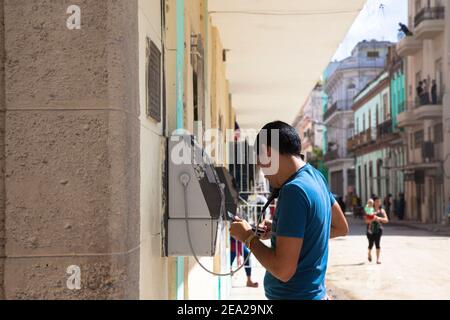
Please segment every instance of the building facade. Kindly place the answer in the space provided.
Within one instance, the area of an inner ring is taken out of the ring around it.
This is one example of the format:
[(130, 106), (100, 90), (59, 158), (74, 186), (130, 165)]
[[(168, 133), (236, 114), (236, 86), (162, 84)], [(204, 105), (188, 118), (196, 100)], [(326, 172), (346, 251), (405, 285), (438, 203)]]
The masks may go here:
[(302, 143), (302, 152), (307, 160), (311, 159), (316, 149), (322, 149), (323, 143), (323, 135), (324, 127), (322, 123), (323, 115), (323, 110), (322, 106), (324, 98), (323, 97), (323, 90), (322, 86), (319, 82), (312, 91), (306, 101), (303, 105), (293, 125), (298, 130)]
[(353, 100), (357, 93), (361, 90), (371, 81), (384, 69), (389, 42), (371, 40), (358, 43), (352, 52), (351, 56), (337, 63), (333, 63), (328, 67), (332, 70), (326, 72), (327, 76), (324, 85), (324, 89), (327, 99), (327, 107), (323, 117), (323, 122), (327, 128), (326, 135), (327, 147), (325, 157), (325, 163), (329, 171), (329, 180), (332, 192), (339, 196), (344, 197), (355, 188), (355, 173), (354, 159), (348, 154), (347, 145), (347, 141), (353, 134), (354, 125), (352, 108)]
[[(355, 97), (355, 101), (352, 108), (354, 112), (354, 135), (348, 142), (348, 149), (355, 157), (356, 179), (356, 193), (364, 205), (374, 194), (382, 199), (390, 194), (398, 199), (403, 191), (403, 175), (401, 169), (403, 154), (403, 147), (399, 129), (396, 123), (396, 115), (393, 111), (391, 77), (387, 70), (383, 72)], [(390, 208), (390, 214), (396, 208)]]
[(424, 222), (430, 222), (439, 223), (445, 221), (443, 213), (446, 201), (450, 195), (450, 164), (449, 160), (450, 148), (450, 117), (448, 93), (449, 87), (449, 27), (447, 1), (414, 1), (410, 0), (408, 9), (409, 27), (410, 32), (402, 37), (397, 46), (398, 53), (406, 59), (406, 103), (404, 108), (399, 110), (398, 125), (404, 129), (403, 139), (408, 151), (404, 169), (405, 177), (406, 212), (407, 218)]
[[(6, 1), (0, 0), (0, 103), (1, 115), (0, 262), (0, 299), (225, 299), (230, 287), (230, 278), (207, 275), (191, 257), (166, 257), (165, 249), (168, 189), (167, 184), (167, 140), (174, 130), (184, 128), (193, 133), (206, 129), (234, 130), (235, 117), (225, 74), (226, 68), (219, 31), (211, 24), (206, 0), (183, 1), (164, 0), (77, 1), (78, 5), (70, 7), (65, 1), (51, 1), (44, 5), (38, 1)], [(220, 233), (215, 258), (201, 258), (201, 262), (215, 272), (229, 271), (229, 236), (225, 227)], [(225, 137), (218, 137), (218, 148), (211, 153), (218, 165), (228, 166), (223, 152)], [(69, 286), (71, 278), (78, 280)]]

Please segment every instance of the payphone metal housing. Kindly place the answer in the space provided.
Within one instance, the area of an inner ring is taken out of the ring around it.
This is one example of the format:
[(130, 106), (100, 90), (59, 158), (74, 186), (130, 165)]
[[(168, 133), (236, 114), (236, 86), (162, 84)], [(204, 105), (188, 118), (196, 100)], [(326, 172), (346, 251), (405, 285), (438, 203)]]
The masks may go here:
[(223, 184), (225, 184), (225, 210), (233, 215), (237, 215), (237, 210), (239, 198), (239, 193), (238, 193), (236, 184), (233, 177), (230, 173), (225, 167), (221, 166), (217, 166), (216, 169), (219, 178)]
[[(175, 135), (169, 138), (168, 149), (169, 165), (168, 176), (169, 192), (168, 196), (167, 251), (168, 256), (193, 256), (190, 246), (186, 226), (189, 222), (190, 239), (196, 256), (215, 256), (218, 233), (225, 214), (225, 203), (224, 186), (221, 182), (210, 159), (203, 149), (196, 144), (193, 136), (187, 135)], [(185, 188), (181, 181), (181, 175), (189, 175), (189, 182)], [(186, 208), (188, 217), (186, 220)]]

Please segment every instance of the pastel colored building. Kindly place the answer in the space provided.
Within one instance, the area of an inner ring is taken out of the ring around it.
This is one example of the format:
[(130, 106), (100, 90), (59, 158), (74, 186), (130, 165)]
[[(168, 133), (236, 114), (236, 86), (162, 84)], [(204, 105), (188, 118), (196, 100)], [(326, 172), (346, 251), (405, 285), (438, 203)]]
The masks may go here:
[(403, 34), (397, 46), (397, 51), (406, 60), (406, 90), (405, 107), (399, 110), (398, 121), (398, 126), (404, 129), (403, 140), (407, 147), (406, 162), (404, 169), (405, 177), (406, 215), (407, 219), (437, 223), (448, 221), (444, 216), (446, 202), (450, 195), (450, 117), (449, 80), (450, 16), (447, 12), (448, 1), (430, 0), (408, 0), (408, 22), (409, 34)]

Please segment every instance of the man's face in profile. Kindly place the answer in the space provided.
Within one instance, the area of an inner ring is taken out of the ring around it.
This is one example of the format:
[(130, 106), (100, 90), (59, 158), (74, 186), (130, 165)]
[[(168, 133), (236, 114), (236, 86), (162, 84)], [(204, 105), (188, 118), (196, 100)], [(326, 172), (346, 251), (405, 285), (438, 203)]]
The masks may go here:
[(257, 158), (257, 165), (261, 170), (266, 178), (269, 182), (270, 186), (274, 188), (279, 188), (282, 186), (277, 182), (279, 181), (278, 177), (280, 164), (280, 157), (278, 152), (274, 149), (266, 146), (267, 145), (262, 145), (261, 150)]

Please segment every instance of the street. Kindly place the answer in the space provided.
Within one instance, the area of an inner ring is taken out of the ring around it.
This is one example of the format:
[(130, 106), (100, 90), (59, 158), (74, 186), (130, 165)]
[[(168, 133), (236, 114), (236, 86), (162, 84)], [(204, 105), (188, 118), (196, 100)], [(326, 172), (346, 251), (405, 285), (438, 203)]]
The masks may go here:
[(335, 288), (346, 296), (338, 298), (353, 299), (389, 299), (450, 299), (450, 274), (449, 270), (450, 260), (450, 237), (441, 236), (428, 232), (410, 228), (388, 225), (385, 228), (381, 242), (382, 252), (382, 265), (367, 262), (367, 240), (365, 234), (365, 227), (362, 222), (350, 219), (350, 236), (344, 239), (333, 240), (330, 245), (330, 258), (328, 272), (328, 279), (331, 288)]
[[(450, 237), (403, 226), (386, 225), (381, 242), (382, 252), (382, 264), (378, 266), (375, 262), (369, 263), (367, 259), (367, 240), (365, 234), (365, 227), (362, 221), (349, 218), (350, 232), (348, 237), (331, 241), (329, 263), (327, 278), (327, 285), (330, 296), (337, 300), (380, 300), (385, 299), (389, 300), (398, 299), (402, 300), (415, 299), (450, 299), (450, 274), (449, 270), (450, 262)], [(261, 287), (257, 289), (245, 288), (245, 272), (240, 272), (233, 280), (233, 287), (230, 299), (265, 299), (262, 285), (264, 270), (253, 257), (253, 266), (254, 281), (258, 281)], [(375, 249), (372, 255), (375, 259)]]

